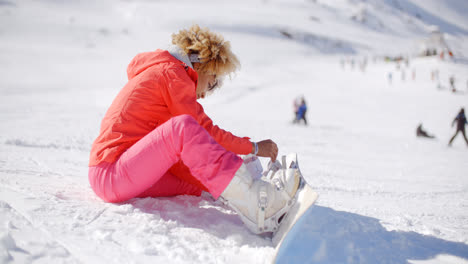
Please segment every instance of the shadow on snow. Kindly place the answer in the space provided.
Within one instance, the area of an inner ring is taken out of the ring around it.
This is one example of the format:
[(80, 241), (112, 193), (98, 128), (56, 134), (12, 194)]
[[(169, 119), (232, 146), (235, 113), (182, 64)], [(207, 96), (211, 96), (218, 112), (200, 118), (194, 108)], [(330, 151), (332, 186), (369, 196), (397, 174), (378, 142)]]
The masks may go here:
[(289, 240), (290, 243), (280, 250), (279, 256), (283, 254), (284, 258), (278, 257), (278, 263), (408, 263), (408, 260), (425, 260), (434, 258), (442, 253), (468, 259), (468, 244), (453, 242), (413, 232), (393, 231), (386, 230), (380, 223), (378, 219), (351, 213), (338, 211), (325, 207), (315, 206), (298, 223), (303, 227), (294, 233), (294, 238)]
[[(336, 211), (330, 208), (318, 206), (314, 206), (298, 223), (303, 227), (292, 236), (291, 243), (280, 250), (279, 254), (286, 254), (285, 263), (408, 263), (408, 260), (425, 260), (434, 258), (441, 254), (451, 255), (468, 259), (468, 244), (453, 242), (414, 232), (388, 231), (381, 225), (379, 219), (341, 211)], [(244, 226), (239, 218), (232, 211), (223, 209), (221, 204), (205, 197), (183, 196), (168, 198), (156, 198), (134, 199), (131, 203), (137, 208), (147, 213), (157, 213), (166, 221), (176, 221), (178, 225), (192, 228), (201, 229), (213, 235), (224, 239), (232, 235), (239, 235), (239, 244), (244, 244), (253, 247), (271, 246), (271, 240), (250, 233)]]

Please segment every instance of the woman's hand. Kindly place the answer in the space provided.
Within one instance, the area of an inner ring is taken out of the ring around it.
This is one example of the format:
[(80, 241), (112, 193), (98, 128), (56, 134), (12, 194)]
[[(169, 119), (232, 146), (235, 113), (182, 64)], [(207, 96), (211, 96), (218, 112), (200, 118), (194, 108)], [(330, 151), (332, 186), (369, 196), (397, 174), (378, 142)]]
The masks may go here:
[[(258, 147), (258, 151), (257, 156), (264, 157), (270, 157), (273, 163), (276, 159), (278, 154), (278, 148), (276, 143), (269, 139), (268, 140), (264, 140), (259, 142), (257, 142)], [(253, 149), (252, 153), (256, 152), (255, 151), (255, 147), (253, 143)]]

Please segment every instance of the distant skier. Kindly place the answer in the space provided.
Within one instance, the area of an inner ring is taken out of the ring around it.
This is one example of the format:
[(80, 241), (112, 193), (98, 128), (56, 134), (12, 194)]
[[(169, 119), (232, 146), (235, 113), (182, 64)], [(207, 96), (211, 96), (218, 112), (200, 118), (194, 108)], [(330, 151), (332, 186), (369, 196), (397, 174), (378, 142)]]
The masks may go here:
[(452, 76), (450, 76), (449, 81), (451, 88), (452, 92), (456, 92), (455, 83), (455, 78), (452, 74)]
[(416, 133), (417, 137), (436, 138), (435, 137), (435, 136), (429, 134), (423, 129), (422, 124), (418, 124), (420, 125), (417, 128)]
[(458, 114), (455, 118), (452, 123), (452, 128), (457, 122), (457, 129), (455, 134), (450, 140), (448, 145), (451, 146), (453, 141), (458, 134), (460, 132), (461, 132), (468, 147), (468, 140), (466, 136), (465, 129), (465, 125), (468, 124), (468, 122), (464, 112), (464, 108), (461, 108), (460, 112)]
[(298, 123), (302, 120), (304, 121), (305, 125), (307, 125), (306, 114), (307, 110), (307, 106), (304, 98), (302, 98), (300, 104), (296, 113), (296, 117), (294, 121), (294, 123)]

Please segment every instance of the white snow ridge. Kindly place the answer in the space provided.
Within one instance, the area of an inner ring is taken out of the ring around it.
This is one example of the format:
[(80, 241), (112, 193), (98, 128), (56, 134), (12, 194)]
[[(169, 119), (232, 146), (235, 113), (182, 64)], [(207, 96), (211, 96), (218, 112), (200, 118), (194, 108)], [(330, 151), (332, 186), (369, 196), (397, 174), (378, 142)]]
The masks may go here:
[[(451, 124), (461, 107), (468, 108), (468, 2), (463, 0), (290, 0), (188, 1), (104, 0), (100, 1), (0, 0), (0, 206), (0, 263), (272, 263), (274, 251), (271, 239), (250, 233), (234, 212), (209, 195), (135, 199), (119, 204), (104, 203), (90, 189), (87, 175), (90, 146), (98, 134), (101, 120), (113, 99), (126, 82), (126, 67), (136, 53), (169, 47), (171, 34), (197, 23), (223, 35), (241, 61), (242, 69), (214, 95), (201, 101), (207, 113), (217, 125), (239, 136), (248, 136), (254, 141), (270, 138), (278, 144), (281, 155), (297, 151), (302, 173), (320, 197), (310, 216), (311, 221), (304, 232), (311, 239), (300, 250), (312, 251), (309, 263), (468, 263), (468, 148), (460, 133), (449, 148), (448, 143), (456, 130)], [(293, 99), (303, 95), (308, 105), (308, 125), (293, 124)], [(416, 128), (420, 123), (435, 139), (416, 137)]]

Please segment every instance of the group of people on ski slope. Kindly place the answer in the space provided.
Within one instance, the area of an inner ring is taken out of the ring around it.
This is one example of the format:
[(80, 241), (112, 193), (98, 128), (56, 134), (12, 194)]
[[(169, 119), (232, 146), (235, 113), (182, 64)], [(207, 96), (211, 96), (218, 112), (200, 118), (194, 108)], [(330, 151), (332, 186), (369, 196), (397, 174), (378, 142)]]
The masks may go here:
[[(215, 125), (198, 102), (220, 87), (223, 79), (236, 71), (240, 65), (238, 58), (232, 52), (228, 41), (224, 40), (222, 36), (207, 29), (194, 25), (188, 29), (184, 29), (172, 35), (172, 44), (169, 49), (146, 52), (136, 55), (127, 67), (128, 81), (115, 98), (103, 118), (98, 136), (93, 143), (89, 163), (89, 182), (96, 195), (107, 202), (116, 203), (123, 202), (136, 197), (164, 197), (180, 195), (201, 195), (202, 191), (209, 192), (215, 199), (219, 198), (238, 213), (242, 220), (253, 233), (273, 232), (280, 226), (282, 217), (288, 210), (288, 203), (295, 195), (299, 187), (300, 177), (297, 166), (294, 172), (289, 173), (285, 170), (277, 175), (275, 181), (267, 181), (259, 177), (258, 164), (246, 162), (240, 155), (253, 154), (257, 156), (270, 158), (273, 162), (277, 159), (278, 151), (277, 143), (269, 139), (253, 142), (247, 137), (239, 137)], [(294, 155), (288, 164), (297, 163)]]

